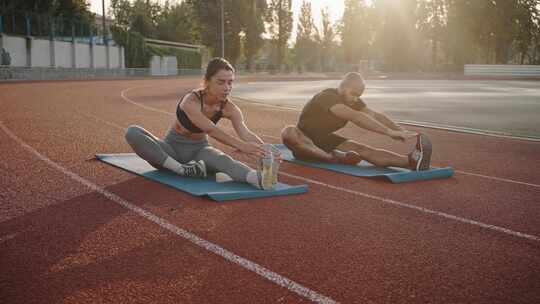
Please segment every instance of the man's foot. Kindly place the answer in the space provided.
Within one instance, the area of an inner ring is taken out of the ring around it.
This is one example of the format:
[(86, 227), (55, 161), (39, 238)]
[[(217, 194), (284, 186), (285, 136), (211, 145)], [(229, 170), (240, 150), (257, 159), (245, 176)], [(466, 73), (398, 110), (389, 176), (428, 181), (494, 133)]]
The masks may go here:
[(184, 169), (184, 174), (182, 175), (188, 177), (201, 178), (206, 178), (207, 176), (206, 168), (205, 164), (203, 160), (198, 160), (200, 161), (191, 161), (187, 163), (182, 165)]
[(362, 160), (361, 156), (357, 153), (353, 151), (349, 151), (345, 152), (338, 150), (333, 150), (332, 149), (331, 154), (333, 158), (333, 162), (341, 164), (344, 164), (355, 165), (362, 161)]
[(431, 142), (428, 137), (424, 134), (420, 133), (417, 138), (417, 142), (414, 150), (408, 155), (409, 159), (409, 165), (412, 170), (418, 171), (429, 170), (430, 168), (430, 162), (432, 151), (432, 146)]

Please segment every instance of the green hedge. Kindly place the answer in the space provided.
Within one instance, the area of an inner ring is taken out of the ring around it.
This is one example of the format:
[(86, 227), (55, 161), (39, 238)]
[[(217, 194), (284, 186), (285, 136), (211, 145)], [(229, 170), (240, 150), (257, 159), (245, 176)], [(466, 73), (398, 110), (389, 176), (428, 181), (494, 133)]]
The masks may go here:
[(199, 52), (195, 51), (152, 45), (146, 43), (145, 38), (139, 33), (130, 31), (126, 31), (118, 27), (112, 26), (111, 31), (114, 39), (117, 43), (125, 48), (125, 62), (127, 68), (149, 68), (151, 58), (153, 55), (160, 56), (175, 56), (177, 59), (177, 65), (178, 69), (200, 69), (202, 64), (202, 56)]
[(147, 44), (147, 48), (152, 55), (163, 56), (175, 56), (177, 59), (177, 65), (178, 69), (200, 69), (202, 64), (202, 57), (199, 52), (181, 49), (151, 45)]
[(129, 32), (122, 29), (118, 27), (112, 26), (111, 29), (115, 42), (124, 47), (125, 51), (125, 63), (127, 68), (148, 68), (152, 54), (149, 49), (145, 41), (144, 37), (140, 34), (136, 32)]

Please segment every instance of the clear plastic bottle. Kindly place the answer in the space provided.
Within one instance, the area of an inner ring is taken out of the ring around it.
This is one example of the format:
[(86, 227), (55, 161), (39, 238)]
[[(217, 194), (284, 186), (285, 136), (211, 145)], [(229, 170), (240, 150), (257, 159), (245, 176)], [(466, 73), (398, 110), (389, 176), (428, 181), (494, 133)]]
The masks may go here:
[(265, 152), (264, 157), (262, 158), (260, 163), (261, 181), (261, 185), (264, 190), (270, 190), (274, 188), (276, 184), (274, 175), (273, 173), (274, 165), (277, 161), (274, 160), (272, 149), (272, 144), (265, 144), (263, 145)]
[(272, 156), (273, 160), (272, 164), (272, 168), (273, 182), (274, 186), (277, 185), (278, 181), (278, 177), (280, 162), (281, 161), (277, 159), (276, 154), (277, 156), (280, 152), (278, 148), (273, 145), (271, 145)]

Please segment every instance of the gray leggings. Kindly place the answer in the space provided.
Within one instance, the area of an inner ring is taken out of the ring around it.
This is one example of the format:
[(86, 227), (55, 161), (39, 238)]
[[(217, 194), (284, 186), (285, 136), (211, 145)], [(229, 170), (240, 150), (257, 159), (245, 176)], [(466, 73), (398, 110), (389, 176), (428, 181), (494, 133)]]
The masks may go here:
[(158, 169), (165, 169), (162, 166), (168, 156), (181, 163), (186, 163), (192, 160), (198, 161), (203, 160), (208, 171), (213, 172), (222, 172), (228, 174), (233, 180), (238, 181), (245, 182), (247, 174), (252, 169), (240, 162), (233, 159), (219, 150), (210, 146), (207, 139), (197, 140), (192, 140), (181, 135), (171, 128), (167, 133), (163, 141), (140, 126), (132, 125), (126, 131), (125, 138), (136, 154)]

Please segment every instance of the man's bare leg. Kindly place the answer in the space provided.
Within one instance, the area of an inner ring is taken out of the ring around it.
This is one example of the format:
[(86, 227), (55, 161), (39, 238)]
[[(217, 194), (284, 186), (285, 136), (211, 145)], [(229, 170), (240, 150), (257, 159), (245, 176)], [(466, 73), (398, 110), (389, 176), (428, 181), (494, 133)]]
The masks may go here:
[(351, 140), (348, 140), (340, 145), (335, 149), (343, 151), (353, 151), (357, 153), (365, 160), (377, 166), (382, 167), (387, 167), (391, 166), (395, 167), (408, 168), (409, 166), (409, 161), (408, 156), (392, 152), (387, 150), (381, 149), (377, 149), (364, 144), (359, 143)]
[(355, 164), (361, 161), (361, 157), (357, 153), (353, 152), (346, 153), (335, 150), (329, 153), (316, 146), (311, 139), (306, 136), (295, 126), (288, 126), (282, 130), (281, 136), (283, 142), (293, 153), (296, 157), (311, 160), (316, 160), (325, 162), (342, 163)]

